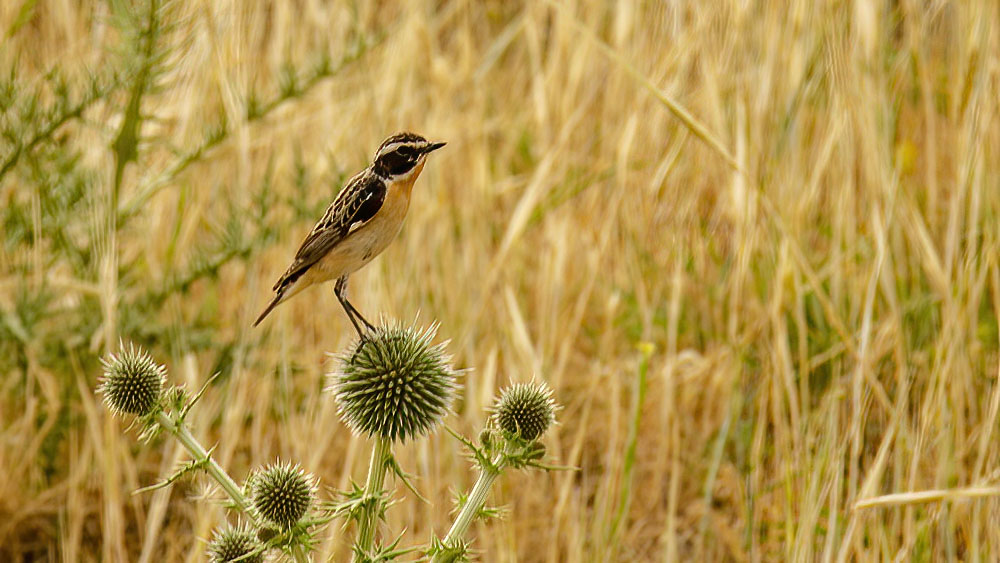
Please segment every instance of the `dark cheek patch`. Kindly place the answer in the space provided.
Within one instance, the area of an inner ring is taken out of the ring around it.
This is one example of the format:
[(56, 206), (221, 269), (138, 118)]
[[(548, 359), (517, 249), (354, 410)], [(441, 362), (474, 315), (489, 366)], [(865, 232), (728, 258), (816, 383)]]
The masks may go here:
[(416, 163), (416, 157), (412, 158), (397, 151), (384, 155), (379, 161), (380, 167), (389, 172), (389, 174), (394, 176), (406, 173), (414, 167)]
[(392, 171), (393, 175), (398, 175), (403, 174), (413, 169), (417, 161), (413, 160), (405, 159), (393, 167)]

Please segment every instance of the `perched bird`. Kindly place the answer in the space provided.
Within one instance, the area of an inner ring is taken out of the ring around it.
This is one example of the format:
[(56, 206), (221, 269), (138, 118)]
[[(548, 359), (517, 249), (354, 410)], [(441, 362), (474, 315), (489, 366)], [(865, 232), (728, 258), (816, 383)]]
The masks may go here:
[(370, 330), (375, 329), (346, 298), (348, 276), (364, 266), (384, 250), (398, 234), (408, 210), (412, 187), (423, 168), (428, 154), (444, 146), (444, 142), (430, 142), (420, 135), (403, 131), (384, 140), (376, 151), (371, 165), (350, 179), (300, 246), (291, 264), (273, 287), (276, 295), (253, 324), (257, 326), (275, 307), (310, 286), (335, 279), (334, 292), (361, 338), (365, 337), (361, 324)]

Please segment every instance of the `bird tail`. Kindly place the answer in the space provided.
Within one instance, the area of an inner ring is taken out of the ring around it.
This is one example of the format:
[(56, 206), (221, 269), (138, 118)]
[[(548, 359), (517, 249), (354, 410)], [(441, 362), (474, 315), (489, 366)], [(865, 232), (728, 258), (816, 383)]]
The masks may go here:
[(283, 301), (285, 296), (283, 291), (277, 294), (267, 306), (253, 324), (252, 327), (258, 326), (269, 313), (278, 305)]

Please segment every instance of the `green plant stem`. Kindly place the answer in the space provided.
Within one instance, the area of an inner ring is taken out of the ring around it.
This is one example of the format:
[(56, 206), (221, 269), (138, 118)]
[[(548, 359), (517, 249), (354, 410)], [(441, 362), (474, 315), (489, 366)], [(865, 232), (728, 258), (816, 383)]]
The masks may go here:
[[(301, 97), (326, 79), (333, 77), (383, 41), (385, 34), (378, 33), (363, 38), (335, 64), (325, 62), (308, 74), (301, 76), (295, 76), (289, 87), (285, 88), (273, 98), (249, 109), (244, 124), (248, 124), (263, 120), (277, 108), (289, 101)], [(145, 203), (161, 189), (171, 184), (173, 179), (192, 164), (201, 161), (210, 150), (221, 143), (230, 136), (235, 128), (223, 122), (218, 130), (211, 131), (200, 144), (182, 154), (159, 174), (143, 183), (132, 198), (119, 211), (119, 220), (123, 222), (144, 208)]]
[(627, 515), (631, 504), (633, 479), (637, 454), (637, 449), (642, 413), (642, 408), (648, 387), (647, 378), (649, 359), (653, 350), (647, 346), (642, 349), (633, 398), (631, 424), (629, 430), (626, 453), (622, 470), (620, 497), (617, 512), (609, 528), (607, 536), (607, 545), (613, 549), (617, 549), (618, 536), (622, 523)]
[(391, 453), (391, 441), (378, 435), (373, 448), (365, 489), (365, 495), (366, 501), (360, 518), (358, 535), (356, 545), (358, 554), (369, 554), (373, 546), (378, 520), (384, 500), (382, 496), (385, 476), (388, 468), (388, 460)]
[(0, 180), (4, 177), (17, 163), (24, 154), (28, 153), (41, 143), (50, 140), (63, 125), (72, 120), (80, 118), (84, 111), (96, 102), (104, 98), (121, 85), (121, 78), (117, 75), (113, 75), (103, 84), (97, 78), (91, 83), (89, 91), (75, 104), (70, 105), (60, 112), (55, 112), (46, 120), (46, 124), (29, 138), (27, 142), (16, 144), (0, 166)]
[(209, 474), (222, 488), (229, 496), (240, 510), (245, 513), (258, 525), (260, 524), (250, 509), (250, 504), (238, 485), (212, 457), (190, 432), (182, 421), (175, 420), (161, 411), (157, 416), (157, 422), (165, 429), (177, 438), (181, 443), (196, 460), (206, 460), (206, 470)]
[[(482, 468), (480, 475), (455, 521), (443, 541), (445, 545), (450, 547), (456, 545), (464, 536), (469, 527), (484, 506), (490, 489), (493, 483), (502, 472), (504, 459), (503, 455), (499, 453), (488, 467)], [(432, 561), (436, 563), (444, 562), (448, 557), (444, 554), (437, 554)]]

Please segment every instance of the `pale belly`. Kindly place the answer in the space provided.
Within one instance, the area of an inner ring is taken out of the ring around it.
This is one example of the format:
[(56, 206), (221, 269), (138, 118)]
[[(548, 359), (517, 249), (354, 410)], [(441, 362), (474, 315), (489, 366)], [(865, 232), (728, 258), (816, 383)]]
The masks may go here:
[(365, 266), (386, 249), (400, 232), (408, 205), (408, 197), (389, 198), (376, 217), (350, 234), (339, 244), (306, 273), (315, 272), (311, 283), (319, 283), (338, 278), (346, 274), (350, 274)]

